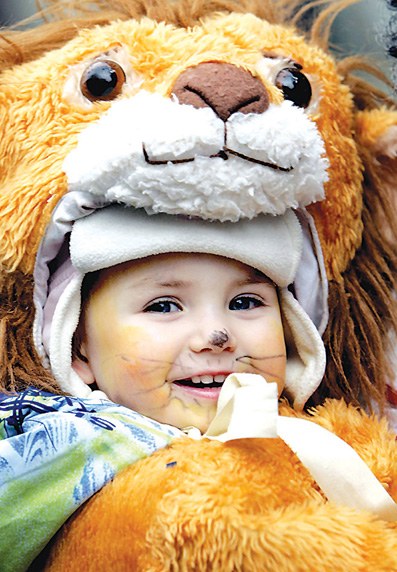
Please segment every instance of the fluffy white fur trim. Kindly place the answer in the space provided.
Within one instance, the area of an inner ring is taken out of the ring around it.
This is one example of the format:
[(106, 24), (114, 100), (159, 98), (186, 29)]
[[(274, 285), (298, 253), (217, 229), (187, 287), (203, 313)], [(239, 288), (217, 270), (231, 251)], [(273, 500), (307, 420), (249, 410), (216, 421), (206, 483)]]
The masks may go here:
[(136, 96), (115, 101), (108, 112), (100, 120), (86, 128), (80, 135), (77, 147), (67, 156), (64, 166), (70, 190), (86, 191), (109, 202), (121, 202), (153, 213), (184, 214), (211, 220), (236, 221), (242, 218), (253, 218), (261, 213), (281, 215), (289, 208), (303, 207), (324, 197), (323, 183), (327, 181), (328, 162), (324, 155), (324, 145), (315, 123), (299, 108), (286, 101), (279, 105), (271, 104), (263, 114), (233, 114), (225, 124), (210, 108), (198, 109), (142, 90)]

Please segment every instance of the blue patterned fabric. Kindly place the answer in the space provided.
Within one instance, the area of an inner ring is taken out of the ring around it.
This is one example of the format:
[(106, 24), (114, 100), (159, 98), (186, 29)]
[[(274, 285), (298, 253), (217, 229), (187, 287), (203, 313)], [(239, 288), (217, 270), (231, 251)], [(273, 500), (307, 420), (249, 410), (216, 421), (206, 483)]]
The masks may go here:
[(58, 396), (30, 389), (15, 396), (0, 396), (0, 572), (24, 572), (59, 528), (78, 507), (100, 489), (122, 469), (170, 443), (173, 438), (184, 436), (177, 428), (160, 424), (126, 408), (107, 401)]

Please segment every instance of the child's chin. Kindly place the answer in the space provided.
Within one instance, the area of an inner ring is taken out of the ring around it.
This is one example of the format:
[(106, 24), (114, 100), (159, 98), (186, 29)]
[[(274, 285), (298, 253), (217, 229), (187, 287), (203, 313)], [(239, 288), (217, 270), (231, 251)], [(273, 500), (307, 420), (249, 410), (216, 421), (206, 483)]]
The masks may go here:
[(204, 410), (202, 415), (195, 413), (189, 416), (185, 410), (184, 415), (180, 416), (171, 415), (169, 416), (165, 416), (160, 422), (165, 424), (174, 426), (183, 431), (187, 429), (193, 427), (199, 430), (201, 434), (204, 434), (207, 430), (210, 424), (215, 416), (215, 411), (208, 411)]

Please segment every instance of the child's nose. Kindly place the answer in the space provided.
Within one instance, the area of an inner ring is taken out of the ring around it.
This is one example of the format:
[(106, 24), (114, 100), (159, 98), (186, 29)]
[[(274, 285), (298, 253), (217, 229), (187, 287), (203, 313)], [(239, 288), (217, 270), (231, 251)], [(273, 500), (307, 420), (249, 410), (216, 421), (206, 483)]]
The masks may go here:
[(190, 346), (193, 351), (197, 353), (205, 351), (210, 351), (216, 353), (220, 353), (224, 351), (234, 351), (236, 344), (234, 337), (226, 327), (220, 326), (217, 327), (203, 328), (198, 327), (196, 331), (193, 334), (190, 341)]

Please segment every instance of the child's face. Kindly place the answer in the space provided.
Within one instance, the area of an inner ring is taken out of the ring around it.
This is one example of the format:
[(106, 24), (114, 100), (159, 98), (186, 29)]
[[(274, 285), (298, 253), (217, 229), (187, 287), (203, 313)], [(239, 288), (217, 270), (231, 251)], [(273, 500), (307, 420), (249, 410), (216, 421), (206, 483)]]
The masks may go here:
[(218, 256), (199, 254), (167, 254), (119, 265), (103, 272), (87, 303), (85, 314), (85, 335), (81, 350), (89, 363), (75, 360), (72, 366), (87, 384), (95, 383), (112, 400), (158, 421), (178, 427), (194, 426), (205, 432), (214, 417), (221, 386), (227, 375), (233, 372), (259, 373), (269, 382), (277, 382), (281, 394), (285, 378), (286, 354), (282, 323), (276, 289), (265, 277), (246, 265)]

